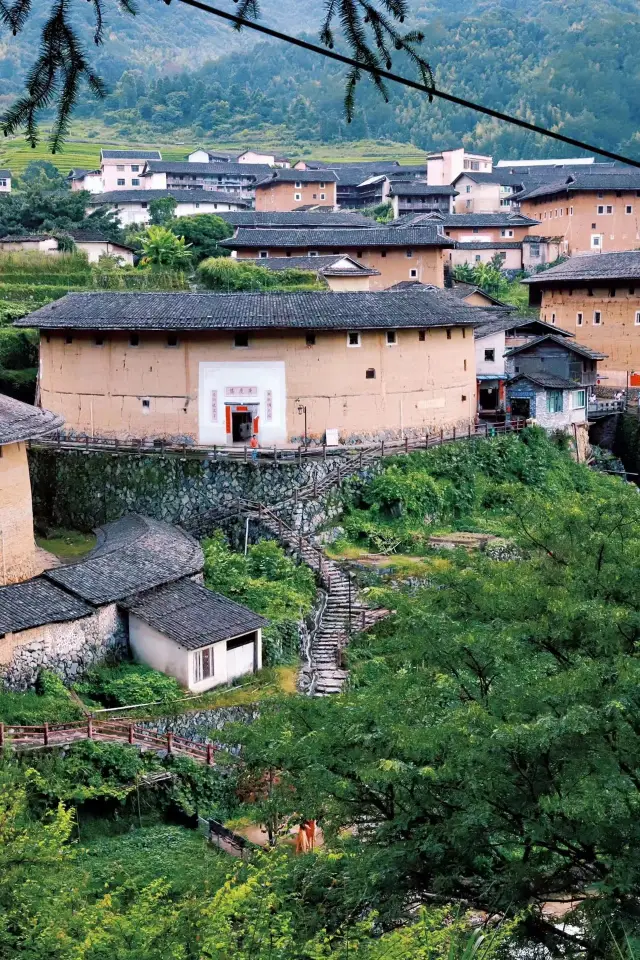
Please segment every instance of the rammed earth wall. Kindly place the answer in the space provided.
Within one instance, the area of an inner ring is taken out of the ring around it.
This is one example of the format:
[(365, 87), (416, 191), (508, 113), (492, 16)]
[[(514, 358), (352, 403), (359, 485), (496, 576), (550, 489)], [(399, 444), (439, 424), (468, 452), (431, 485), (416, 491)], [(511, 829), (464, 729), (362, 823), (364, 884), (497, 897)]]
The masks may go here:
[[(285, 461), (257, 466), (251, 463), (208, 459), (182, 459), (177, 456), (89, 453), (36, 449), (29, 452), (35, 519), (41, 524), (87, 530), (134, 512), (179, 525), (198, 534), (205, 534), (207, 517), (218, 510), (230, 506), (239, 498), (274, 504), (293, 497), (295, 489), (315, 481), (319, 484), (345, 467), (337, 458), (299, 462)], [(309, 529), (325, 519), (322, 505), (306, 503), (304, 509), (304, 528)]]

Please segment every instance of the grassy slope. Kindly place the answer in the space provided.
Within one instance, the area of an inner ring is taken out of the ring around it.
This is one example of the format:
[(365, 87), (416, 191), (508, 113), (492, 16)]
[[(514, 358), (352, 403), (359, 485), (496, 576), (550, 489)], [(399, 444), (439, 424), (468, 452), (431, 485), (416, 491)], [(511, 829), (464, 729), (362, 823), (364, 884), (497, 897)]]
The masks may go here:
[[(44, 159), (52, 161), (65, 174), (74, 167), (93, 169), (98, 167), (100, 146), (128, 148), (159, 148), (165, 160), (184, 160), (189, 152), (201, 145), (193, 142), (164, 142), (159, 139), (149, 142), (129, 142), (117, 137), (114, 130), (95, 124), (75, 124), (66, 145), (61, 153), (52, 156), (46, 139), (47, 131), (43, 129), (43, 139), (34, 150), (21, 138), (6, 139), (0, 145), (0, 166), (8, 167), (14, 175), (20, 174), (31, 160)], [(369, 140), (329, 145), (309, 144), (311, 154), (315, 159), (349, 161), (397, 158), (402, 161), (415, 163), (417, 148), (411, 144)], [(257, 135), (251, 137), (252, 146), (265, 149), (278, 149), (286, 154), (289, 150), (286, 144), (272, 142)], [(246, 142), (225, 143), (217, 142), (214, 146), (219, 149), (239, 152), (247, 147)], [(300, 152), (299, 144), (295, 149)]]

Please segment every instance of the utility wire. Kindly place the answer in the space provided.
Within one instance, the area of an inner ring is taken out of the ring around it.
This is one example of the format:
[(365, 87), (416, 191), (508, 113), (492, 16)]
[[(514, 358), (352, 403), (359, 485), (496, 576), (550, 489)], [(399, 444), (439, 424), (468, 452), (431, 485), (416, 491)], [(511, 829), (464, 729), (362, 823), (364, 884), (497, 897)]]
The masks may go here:
[(640, 169), (640, 161), (603, 149), (482, 105), (440, 90), (435, 87), (411, 80), (389, 71), (376, 68), (326, 48), (289, 35), (236, 15), (224, 11), (198, 0), (179, 0), (179, 2), (208, 13), (233, 23), (237, 26), (244, 26), (268, 36), (277, 39), (374, 75), (457, 105), (464, 107), (527, 130), (568, 144), (588, 152), (592, 152)]

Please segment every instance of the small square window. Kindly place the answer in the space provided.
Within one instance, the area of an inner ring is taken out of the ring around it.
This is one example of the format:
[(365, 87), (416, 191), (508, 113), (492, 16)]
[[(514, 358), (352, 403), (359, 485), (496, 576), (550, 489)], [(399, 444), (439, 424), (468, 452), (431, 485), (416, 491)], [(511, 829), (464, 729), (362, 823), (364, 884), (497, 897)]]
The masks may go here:
[(319, 187), (322, 189), (324, 189), (326, 184), (323, 180), (322, 182), (319, 182)]
[(395, 330), (388, 330), (386, 333), (386, 341), (387, 345), (397, 345), (397, 334)]
[(266, 250), (260, 250), (259, 253), (259, 259), (264, 259), (268, 258), (268, 251)]
[(635, 325), (636, 325), (640, 326), (640, 311), (636, 311), (635, 316)]
[(596, 229), (597, 224), (596, 223), (592, 223), (591, 226), (592, 229)]
[(139, 165), (131, 165), (131, 171), (136, 173), (139, 172)]
[(604, 207), (603, 205), (599, 205), (598, 207), (597, 205), (597, 213), (601, 215), (602, 214), (604, 214)]
[(294, 196), (294, 200), (296, 201), (300, 201), (301, 199), (301, 194), (299, 193), (295, 193)]
[(356, 256), (358, 259), (362, 258), (363, 254), (363, 251), (361, 250), (357, 250), (356, 252)]
[(426, 340), (426, 331), (421, 329), (418, 333), (418, 338), (420, 342), (425, 342)]
[(587, 294), (589, 297), (593, 297), (593, 288), (587, 288)]
[(467, 396), (463, 394), (461, 397), (461, 400), (462, 402), (466, 402), (467, 398)]
[(373, 368), (368, 368), (366, 371), (365, 375), (366, 379), (375, 379), (376, 375), (375, 369)]
[(119, 172), (124, 172), (125, 168), (125, 166), (123, 165), (116, 165), (116, 170)]
[(125, 179), (123, 178), (118, 178), (117, 181), (117, 186), (125, 186)]
[(413, 250), (410, 248), (406, 250), (406, 257), (408, 258), (412, 258), (413, 256)]
[(95, 346), (103, 346), (104, 344), (104, 338), (101, 336), (97, 336), (94, 341)]
[(236, 333), (234, 336), (234, 348), (249, 348), (249, 335), (246, 333)]
[(580, 327), (583, 325), (583, 313), (579, 311), (576, 315), (576, 325)]
[(447, 328), (446, 333), (447, 340), (451, 340), (452, 336), (452, 332), (450, 328)]
[(326, 196), (325, 193), (321, 193), (320, 196), (320, 200), (325, 200)]
[(635, 295), (635, 287), (629, 287), (629, 289), (628, 291), (631, 296)]
[(495, 348), (489, 349), (484, 349), (484, 360), (487, 362), (495, 362)]
[(136, 187), (140, 185), (140, 181), (139, 178), (133, 178), (131, 182), (133, 187)]
[(349, 331), (347, 334), (347, 345), (350, 347), (359, 347), (361, 343), (361, 337), (360, 332), (356, 331)]
[(308, 252), (308, 256), (311, 257), (317, 257), (318, 255), (317, 251), (313, 250), (311, 250)]
[(593, 324), (596, 325), (601, 325), (601, 312), (599, 311), (594, 311), (593, 320)]
[(411, 268), (410, 271), (410, 278), (414, 279), (417, 278), (417, 269), (415, 268)]
[(467, 369), (467, 361), (466, 357), (463, 361), (463, 369), (466, 373)]
[(611, 298), (615, 298), (616, 294), (616, 288), (610, 288), (609, 293), (609, 297)]
[(73, 338), (72, 335), (66, 335), (65, 338), (65, 344), (70, 344), (73, 342)]
[(141, 208), (143, 209), (147, 209), (148, 205), (148, 203), (146, 202), (142, 202), (141, 204)]
[(625, 214), (629, 215), (632, 214), (633, 210), (633, 209), (632, 205), (626, 205), (625, 208)]
[(315, 333), (308, 333), (307, 335), (306, 333), (305, 341), (307, 346), (314, 346), (316, 343), (316, 337)]
[(573, 216), (573, 206), (570, 206), (569, 209), (569, 215), (572, 216)]
[(143, 409), (149, 409), (150, 407), (150, 400), (148, 399), (143, 399), (142, 401), (142, 405)]
[(601, 191), (600, 191), (597, 193), (597, 197), (601, 199), (602, 197), (603, 199), (604, 193)]
[(129, 341), (130, 346), (135, 347), (139, 346), (140, 341), (139, 336), (140, 335), (136, 333), (132, 333), (130, 336)]
[(612, 214), (613, 210), (613, 208), (611, 205), (607, 205), (606, 208), (606, 213), (608, 214)]
[(200, 205), (199, 201), (198, 203), (197, 201), (194, 205), (196, 209), (199, 209)]
[(167, 336), (167, 347), (178, 347), (178, 338), (177, 333), (169, 333)]
[(616, 194), (615, 194), (617, 198), (621, 198), (622, 196), (622, 192), (620, 191), (616, 191)]
[(382, 258), (385, 258), (387, 255), (387, 251), (385, 250), (381, 250), (381, 254), (380, 254)]
[(295, 188), (297, 189), (301, 189), (301, 182), (295, 182)]
[(317, 194), (313, 193), (315, 194), (312, 194), (312, 199), (317, 199)]

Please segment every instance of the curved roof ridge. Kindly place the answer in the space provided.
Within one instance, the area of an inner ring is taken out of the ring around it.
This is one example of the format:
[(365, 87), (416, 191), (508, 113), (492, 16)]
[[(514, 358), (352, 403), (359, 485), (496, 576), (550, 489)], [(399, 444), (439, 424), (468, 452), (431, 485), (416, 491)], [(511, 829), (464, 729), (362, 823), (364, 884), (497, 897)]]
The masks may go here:
[(34, 439), (52, 432), (62, 426), (64, 418), (48, 410), (34, 406), (4, 395), (0, 393), (0, 445)]

